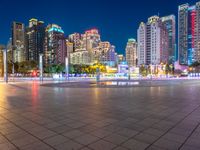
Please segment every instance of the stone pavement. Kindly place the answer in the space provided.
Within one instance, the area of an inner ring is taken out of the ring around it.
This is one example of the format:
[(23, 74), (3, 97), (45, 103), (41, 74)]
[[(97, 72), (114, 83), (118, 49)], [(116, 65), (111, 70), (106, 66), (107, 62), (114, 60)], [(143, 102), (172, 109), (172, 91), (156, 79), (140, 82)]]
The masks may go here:
[(186, 84), (155, 87), (112, 88), (65, 88), (41, 86), (36, 82), (31, 83), (0, 84), (0, 150), (79, 150), (166, 150), (164, 149), (173, 150), (179, 149), (184, 150), (200, 150), (200, 84)]

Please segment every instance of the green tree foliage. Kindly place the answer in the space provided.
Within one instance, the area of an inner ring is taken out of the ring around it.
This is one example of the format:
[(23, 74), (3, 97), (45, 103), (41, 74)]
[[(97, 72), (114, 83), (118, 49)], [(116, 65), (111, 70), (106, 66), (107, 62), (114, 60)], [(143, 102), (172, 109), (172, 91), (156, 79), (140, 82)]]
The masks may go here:
[(106, 71), (106, 66), (105, 66), (102, 64), (96, 64), (92, 65), (70, 65), (70, 73), (73, 74), (82, 74), (86, 73), (87, 74), (94, 74), (92, 75), (96, 74), (96, 69), (99, 68), (101, 73), (105, 73)]
[(147, 76), (148, 72), (148, 71), (145, 67), (144, 65), (141, 65), (139, 69), (140, 75), (145, 76)]
[(51, 64), (53, 65), (48, 65), (44, 67), (45, 74), (46, 73), (50, 73), (51, 74), (56, 73), (60, 73), (65, 72), (65, 68), (64, 64)]

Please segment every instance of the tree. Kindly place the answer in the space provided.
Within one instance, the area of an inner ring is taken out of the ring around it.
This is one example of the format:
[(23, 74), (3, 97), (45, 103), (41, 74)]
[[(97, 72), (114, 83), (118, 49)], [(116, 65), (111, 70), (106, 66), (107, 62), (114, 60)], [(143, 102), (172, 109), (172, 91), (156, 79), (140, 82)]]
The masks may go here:
[(147, 76), (147, 70), (144, 65), (141, 65), (139, 69), (140, 74), (143, 76)]

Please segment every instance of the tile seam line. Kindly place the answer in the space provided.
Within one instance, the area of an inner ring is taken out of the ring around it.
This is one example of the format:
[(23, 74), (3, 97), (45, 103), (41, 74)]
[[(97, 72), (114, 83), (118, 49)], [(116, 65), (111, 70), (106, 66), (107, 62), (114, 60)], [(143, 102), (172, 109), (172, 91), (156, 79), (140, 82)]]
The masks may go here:
[[(169, 129), (162, 135), (156, 140), (152, 143), (146, 148), (144, 149), (147, 150), (149, 148), (161, 138), (165, 135), (171, 130), (184, 120), (191, 114), (195, 111), (200, 107), (200, 106), (199, 104), (196, 108), (187, 115), (173, 126)], [(179, 146), (178, 150), (181, 148)]]

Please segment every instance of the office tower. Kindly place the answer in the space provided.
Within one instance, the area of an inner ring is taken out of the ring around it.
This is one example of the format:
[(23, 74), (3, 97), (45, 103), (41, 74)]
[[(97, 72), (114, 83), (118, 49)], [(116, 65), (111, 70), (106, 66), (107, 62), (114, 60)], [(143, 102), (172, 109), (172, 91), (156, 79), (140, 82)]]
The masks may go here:
[(176, 44), (176, 20), (174, 15), (170, 15), (168, 16), (162, 17), (161, 20), (167, 31), (168, 37), (168, 49), (169, 59), (169, 63), (172, 64), (177, 60)]
[(38, 20), (33, 18), (29, 20), (29, 25), (26, 30), (26, 54), (27, 60), (32, 61), (39, 61), (39, 54), (44, 53), (44, 47), (45, 31), (45, 26), (43, 21), (38, 21)]
[(195, 62), (198, 61), (200, 61), (200, 2), (197, 2), (195, 5), (191, 6), (188, 5), (190, 4), (184, 4), (179, 6), (178, 15), (178, 45), (179, 59), (179, 63), (183, 65), (190, 65)]
[(68, 41), (71, 43), (73, 43), (73, 52), (77, 50), (81, 49), (83, 44), (82, 43), (82, 39), (81, 34), (77, 33), (75, 33), (68, 36)]
[(108, 52), (111, 48), (111, 46), (110, 42), (106, 41), (107, 42), (100, 42), (99, 45), (98, 49), (99, 47), (100, 58), (99, 58), (101, 63), (103, 63), (107, 61), (107, 56)]
[(65, 39), (64, 34), (64, 32), (61, 27), (55, 24), (51, 24), (47, 26), (45, 36), (45, 42), (44, 46), (45, 45), (44, 49), (45, 63), (48, 64), (56, 64), (61, 63), (58, 58), (59, 56), (58, 54), (64, 53), (60, 51), (65, 51), (65, 49), (62, 44), (64, 44), (59, 40), (63, 40)]
[(147, 24), (141, 23), (138, 30), (138, 60), (140, 66), (142, 64), (147, 65), (157, 65), (161, 63), (168, 63), (168, 49), (169, 51), (168, 44), (168, 30), (167, 30), (165, 25), (158, 16), (153, 16), (149, 18)]
[(96, 29), (90, 29), (92, 30), (87, 30), (82, 36), (83, 48), (87, 50), (89, 55), (89, 62), (92, 63), (93, 63), (94, 58), (93, 57), (93, 49), (99, 46), (99, 44), (101, 41), (99, 31)]
[(136, 67), (137, 63), (137, 44), (135, 39), (129, 39), (126, 46), (126, 60), (130, 68), (131, 67)]
[(71, 41), (70, 43), (69, 40), (66, 40), (66, 43), (68, 55), (67, 55), (68, 57), (70, 53), (73, 53), (73, 49), (74, 45)]
[(25, 27), (23, 23), (17, 22), (13, 22), (12, 27), (12, 48), (13, 62), (22, 62), (26, 60), (25, 54), (26, 56), (25, 49)]
[(137, 33), (138, 47), (137, 49), (138, 53), (137, 51), (138, 63), (139, 65), (144, 64), (146, 64), (146, 24), (142, 22), (142, 24), (141, 22), (138, 30)]
[(89, 55), (88, 51), (87, 51), (83, 49), (81, 50), (82, 49), (78, 49), (80, 50), (70, 54), (70, 63), (73, 64), (81, 64), (84, 65), (82, 64), (86, 65), (90, 65), (89, 59)]
[(13, 63), (13, 59), (12, 50), (12, 39), (11, 37), (7, 43), (7, 53), (8, 61), (9, 63)]
[(99, 45), (99, 59), (100, 63), (101, 63), (108, 66), (113, 67), (115, 66), (117, 62), (117, 58), (116, 53), (115, 46), (110, 44), (110, 42), (106, 42), (108, 41), (104, 42), (100, 42)]

